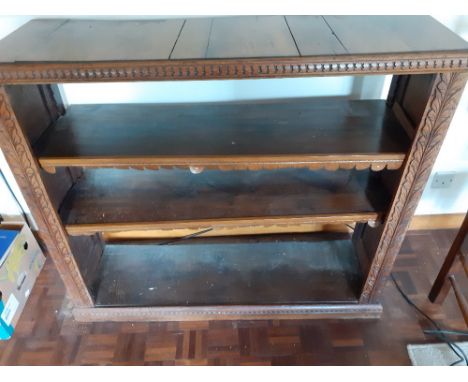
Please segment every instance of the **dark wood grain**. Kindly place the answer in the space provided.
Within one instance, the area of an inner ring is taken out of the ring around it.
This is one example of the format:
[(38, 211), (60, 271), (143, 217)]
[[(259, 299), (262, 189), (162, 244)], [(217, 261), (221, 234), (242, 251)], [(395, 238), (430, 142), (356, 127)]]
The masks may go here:
[[(64, 167), (59, 169), (53, 174), (48, 173), (45, 171), (41, 170), (41, 174), (43, 181), (50, 196), (51, 202), (55, 210), (58, 210), (64, 198), (67, 194), (70, 189), (73, 185), (75, 179), (71, 173), (69, 168)], [(78, 171), (78, 168), (73, 169)]]
[[(341, 215), (356, 214), (348, 219), (369, 220), (385, 210), (389, 199), (384, 189), (368, 171), (338, 171), (334, 172), (298, 170), (256, 171), (236, 171), (232, 172), (208, 171), (195, 175), (187, 171), (175, 170), (146, 171), (101, 169), (85, 171), (85, 175), (70, 192), (61, 207), (61, 218), (71, 231), (76, 224), (97, 224), (93, 231), (112, 230), (112, 223), (140, 223), (147, 228), (156, 228), (150, 223), (165, 223), (166, 228), (184, 226), (186, 220), (191, 220), (196, 228), (196, 220), (219, 219), (227, 221), (239, 218), (254, 218), (249, 224), (266, 225), (265, 218), (280, 217), (275, 224), (288, 224), (288, 218), (308, 217), (310, 223), (314, 222), (313, 215), (327, 214), (339, 221)], [(217, 223), (209, 220), (198, 223), (202, 228)], [(114, 230), (124, 228), (116, 226)]]
[[(226, 58), (299, 56), (294, 39), (298, 44), (302, 55), (323, 55), (396, 52), (400, 53), (431, 52), (468, 49), (467, 43), (430, 17), (424, 16), (325, 16), (330, 28), (318, 16), (299, 16), (287, 17), (291, 27), (290, 31), (283, 16), (244, 16), (240, 17), (217, 17), (209, 19), (190, 19), (186, 29), (182, 27), (184, 19), (152, 20), (71, 20), (67, 19), (33, 20), (0, 42), (0, 63), (27, 62), (80, 62), (151, 60), (168, 59), (173, 48), (175, 53), (171, 58), (212, 59)], [(340, 49), (341, 43), (345, 49)]]
[(395, 53), (425, 51), (466, 49), (468, 43), (432, 18), (427, 16), (342, 16), (324, 16), (326, 21), (346, 49), (349, 54), (378, 53)]
[[(287, 304), (274, 311), (259, 303), (250, 312), (248, 304), (227, 312), (226, 308), (210, 311), (217, 319), (232, 318), (298, 318), (304, 315), (318, 317), (375, 317), (381, 312), (377, 300), (394, 261), (466, 81), (468, 69), (468, 44), (430, 18), (358, 18), (323, 17), (325, 25), (291, 18), (291, 26), (285, 17), (262, 16), (258, 17), (215, 19), (194, 24), (176, 20), (142, 23), (132, 22), (67, 21), (31, 23), (0, 43), (0, 83), (19, 87), (0, 87), (0, 145), (39, 227), (39, 237), (48, 247), (71, 296), (77, 319), (152, 319), (161, 312), (139, 307), (98, 310), (85, 283), (93, 275), (99, 260), (100, 240), (93, 244), (88, 236), (70, 239), (63, 223), (77, 210), (73, 205), (75, 198), (73, 188), (57, 214), (55, 209), (76, 170), (62, 187), (56, 187), (64, 170), (55, 171), (54, 182), (44, 182), (37, 160), (51, 174), (59, 166), (153, 169), (183, 167), (185, 174), (165, 183), (151, 183), (152, 175), (134, 176), (131, 170), (104, 185), (107, 177), (89, 183), (91, 192), (81, 202), (89, 207), (85, 216), (103, 227), (128, 223), (128, 218), (139, 224), (166, 224), (165, 230), (188, 220), (177, 220), (179, 216), (213, 216), (189, 222), (226, 221), (230, 224), (278, 223), (276, 211), (301, 210), (305, 205), (314, 210), (341, 208), (345, 210), (307, 215), (283, 215), (276, 227), (297, 223), (296, 219), (341, 219), (341, 224), (354, 217), (359, 223), (352, 243), (361, 245), (355, 254), (362, 266), (364, 286), (354, 300), (330, 307), (347, 289), (340, 287), (330, 291), (333, 301), (325, 300), (336, 279), (312, 289), (325, 288), (312, 310), (309, 303), (290, 310)], [(74, 107), (55, 123), (63, 111), (63, 103), (45, 83), (80, 82), (268, 78), (370, 74), (412, 75), (424, 74), (429, 76), (395, 81), (389, 104), (400, 106), (390, 109), (381, 102), (352, 102), (333, 99), (315, 101), (299, 100), (233, 105), (119, 105)], [(344, 185), (339, 170), (321, 182), (299, 167), (337, 169), (371, 169), (384, 171), (358, 174), (365, 182), (352, 180)], [(258, 178), (262, 172), (210, 178), (211, 170), (270, 170), (265, 181)], [(393, 195), (382, 210), (375, 208), (384, 188), (366, 183), (369, 178), (387, 186)], [(172, 317), (193, 318), (198, 311), (179, 307), (179, 312), (164, 311)], [(115, 339), (98, 337), (89, 340), (91, 355), (103, 342), (111, 346)], [(300, 49), (319, 49), (322, 40), (331, 52), (302, 56)], [(257, 217), (233, 217), (234, 206), (241, 206), (241, 211), (257, 211)], [(137, 259), (145, 259), (152, 244), (140, 242)], [(156, 218), (154, 200), (169, 219), (141, 221)], [(186, 347), (174, 347), (162, 337), (161, 343), (180, 356)], [(83, 349), (84, 363), (106, 358), (108, 351), (87, 358)], [(210, 200), (202, 205), (193, 202), (194, 194)], [(324, 257), (306, 257), (316, 269), (329, 269), (311, 260)], [(402, 177), (388, 175), (403, 163)], [(156, 264), (143, 269), (149, 277), (157, 270)], [(134, 346), (128, 336), (120, 340), (122, 346)], [(333, 241), (318, 246), (328, 254)], [(299, 298), (303, 291), (290, 276), (286, 282), (297, 286)], [(319, 29), (313, 43), (304, 36)], [(276, 167), (290, 175), (273, 177)], [(306, 278), (303, 285), (324, 279), (317, 277)], [(383, 211), (383, 225), (373, 221)], [(345, 52), (336, 54), (336, 39)], [(162, 186), (162, 197), (150, 191)], [(74, 188), (86, 185), (87, 174)], [(371, 211), (352, 210), (360, 204)], [(47, 112), (54, 125), (48, 128)], [(243, 248), (246, 238), (235, 244)], [(220, 185), (219, 178), (232, 179)], [(40, 84), (38, 88), (19, 84)], [(107, 279), (112, 288), (113, 273)], [(153, 351), (147, 359), (157, 359)], [(106, 213), (115, 221), (108, 223)], [(355, 343), (353, 337), (343, 343)], [(270, 243), (261, 243), (266, 250)], [(134, 293), (130, 287), (123, 292)]]
[(26, 86), (10, 86), (6, 87), (9, 97), (13, 109), (20, 111), (25, 110), (28, 112), (18, 112), (17, 115), (18, 122), (23, 128), (30, 144), (34, 144), (41, 135), (55, 121), (59, 118), (59, 114), (51, 115), (47, 107), (44, 93), (46, 86), (40, 86), (28, 85)]
[(415, 132), (423, 116), (426, 106), (426, 102), (430, 95), (431, 87), (434, 77), (430, 75), (420, 75), (416, 76), (409, 76), (405, 89), (404, 97), (399, 102), (405, 113), (407, 115), (413, 126)]
[(294, 42), (294, 40), (283, 17), (279, 16), (244, 16), (240, 17), (213, 18), (206, 56), (207, 59), (222, 58), (265, 57), (297, 56), (299, 53)]
[(347, 54), (346, 50), (332, 30), (327, 24), (322, 16), (285, 16), (287, 22), (296, 43), (301, 56), (327, 55), (332, 54)]
[(282, 304), (320, 302), (356, 301), (362, 280), (358, 262), (350, 239), (328, 235), (304, 235), (243, 238), (209, 239), (193, 239), (167, 245), (129, 244), (106, 244), (101, 266), (101, 270), (96, 282), (98, 286), (96, 301), (97, 306), (177, 306)]
[(0, 42), (0, 62), (43, 61), (49, 62), (58, 61), (102, 61), (168, 59), (183, 23), (181, 19), (159, 20), (72, 20), (68, 19), (56, 20), (43, 20), (39, 19), (30, 22)]
[(183, 59), (197, 58), (206, 58), (209, 42), (209, 40), (213, 22), (213, 18), (190, 18), (186, 20), (176, 44), (170, 57), (172, 60)]
[(99, 268), (101, 258), (103, 254), (104, 244), (99, 235), (94, 235), (75, 237), (71, 236), (69, 239), (70, 245), (72, 249), (75, 260), (85, 283), (88, 289), (92, 288), (92, 284), (96, 277), (96, 273)]
[(274, 160), (275, 164), (291, 165), (309, 160), (308, 155), (326, 155), (321, 158), (314, 158), (317, 163), (336, 160), (345, 160), (352, 166), (357, 164), (364, 158), (352, 156), (364, 155), (369, 162), (381, 160), (383, 166), (393, 161), (401, 163), (409, 146), (409, 141), (401, 126), (383, 101), (354, 101), (344, 100), (298, 99), (299, 100), (257, 102), (159, 105), (149, 104), (72, 105), (67, 112), (42, 138), (36, 147), (39, 160), (44, 167), (55, 166), (93, 166), (106, 165), (101, 159), (107, 159), (116, 166), (122, 160), (121, 165), (139, 165), (138, 159), (153, 158), (147, 164), (168, 166), (180, 164), (191, 165), (190, 156), (195, 163), (204, 156), (206, 164), (221, 164), (229, 158), (242, 158), (261, 168), (262, 160)]
[(170, 20), (34, 20), (0, 41), (0, 84), (34, 84), (76, 82), (189, 80), (198, 79), (273, 78), (350, 74), (396, 74), (468, 71), (468, 43), (430, 17), (424, 16), (332, 16), (325, 18), (314, 16), (292, 16), (287, 19), (283, 16), (246, 16), (242, 17), (217, 17), (209, 19)]
[(198, 59), (256, 57), (270, 57), (295, 56), (299, 54), (292, 36), (284, 19), (278, 16), (245, 16), (241, 17), (221, 17), (198, 19), (188, 19), (175, 46), (171, 59)]

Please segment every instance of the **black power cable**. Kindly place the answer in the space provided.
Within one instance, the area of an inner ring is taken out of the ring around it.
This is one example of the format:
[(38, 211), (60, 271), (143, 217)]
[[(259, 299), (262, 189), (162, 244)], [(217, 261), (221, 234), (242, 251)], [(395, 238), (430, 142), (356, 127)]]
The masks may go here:
[[(422, 310), (407, 296), (398, 283), (392, 273), (390, 276), (397, 289), (407, 303), (411, 306), (429, 321), (436, 329), (436, 330), (427, 331), (427, 334), (434, 334), (440, 339), (447, 343), (451, 350), (456, 354), (459, 359), (451, 364), (450, 363), (450, 367), (456, 365), (464, 361), (468, 367), (468, 358), (462, 349), (456, 344), (451, 341), (447, 338), (446, 333), (448, 334), (449, 332), (458, 334), (467, 335), (467, 332), (453, 331), (445, 330), (440, 327), (439, 324), (430, 317)], [(426, 331), (423, 332), (426, 333)]]
[(348, 227), (349, 228), (354, 232), (355, 228), (354, 227), (350, 225), (345, 223), (344, 225)]
[(210, 228), (200, 231), (181, 237), (169, 240), (164, 242), (161, 242), (157, 245), (169, 245), (180, 241), (185, 240), (196, 237), (212, 230), (214, 229), (211, 226)]
[(446, 334), (456, 335), (461, 336), (468, 336), (468, 331), (454, 330), (433, 330), (427, 329), (422, 331), (426, 334), (432, 334), (442, 332)]

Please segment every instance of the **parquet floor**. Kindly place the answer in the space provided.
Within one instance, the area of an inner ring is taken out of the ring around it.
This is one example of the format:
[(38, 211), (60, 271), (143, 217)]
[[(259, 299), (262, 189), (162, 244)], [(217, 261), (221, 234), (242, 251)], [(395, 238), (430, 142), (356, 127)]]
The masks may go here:
[[(52, 263), (48, 261), (37, 283), (11, 341), (0, 341), (0, 365), (7, 365), (238, 365), (410, 365), (405, 344), (412, 343), (438, 342), (432, 338), (426, 338), (421, 329), (429, 326), (400, 296), (390, 281), (383, 294), (384, 314), (381, 320), (354, 320), (248, 321), (237, 321), (142, 323), (77, 323), (70, 316), (69, 303), (64, 297), (64, 287)], [(454, 231), (420, 231), (410, 233), (405, 241), (393, 272), (404, 289), (415, 301), (435, 318), (450, 328), (466, 329), (452, 292), (441, 308), (431, 305), (426, 298), (431, 283), (455, 235)]]

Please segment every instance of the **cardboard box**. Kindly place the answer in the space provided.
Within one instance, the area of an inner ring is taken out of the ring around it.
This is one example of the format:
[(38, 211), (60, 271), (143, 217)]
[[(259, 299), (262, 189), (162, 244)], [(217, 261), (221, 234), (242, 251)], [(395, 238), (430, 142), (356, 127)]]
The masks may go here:
[(42, 251), (29, 228), (27, 225), (14, 227), (0, 225), (0, 291), (1, 295), (0, 306), (0, 340), (5, 340), (11, 338), (12, 334), (22, 312), (37, 278), (45, 262), (45, 258)]

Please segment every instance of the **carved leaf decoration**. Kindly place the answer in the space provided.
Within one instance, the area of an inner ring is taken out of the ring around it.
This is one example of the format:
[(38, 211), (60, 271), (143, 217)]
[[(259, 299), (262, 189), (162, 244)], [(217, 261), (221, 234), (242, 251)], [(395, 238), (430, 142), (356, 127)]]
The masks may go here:
[(448, 73), (450, 74), (438, 74), (434, 84), (430, 103), (423, 117), (421, 126), (417, 134), (402, 176), (402, 180), (387, 218), (382, 235), (385, 239), (380, 242), (363, 291), (361, 295), (361, 302), (369, 301), (376, 290), (375, 285), (377, 280), (382, 280), (381, 274), (388, 273), (399, 251), (409, 224), (419, 201), (453, 115), (467, 78), (466, 74)]
[[(82, 279), (68, 243), (67, 235), (63, 228), (48, 196), (39, 174), (39, 167), (31, 153), (29, 144), (10, 107), (4, 88), (0, 88), (0, 123), (1, 147), (18, 184), (23, 192), (26, 199), (33, 198), (28, 204), (31, 209), (38, 224), (42, 235), (48, 246), (57, 248), (57, 253), (51, 251), (60, 274), (63, 279), (72, 278), (75, 284), (84, 286)], [(91, 304), (92, 300), (87, 291), (86, 287), (82, 288), (78, 287), (71, 291), (72, 297), (77, 297), (76, 301), (80, 301), (84, 304)]]

